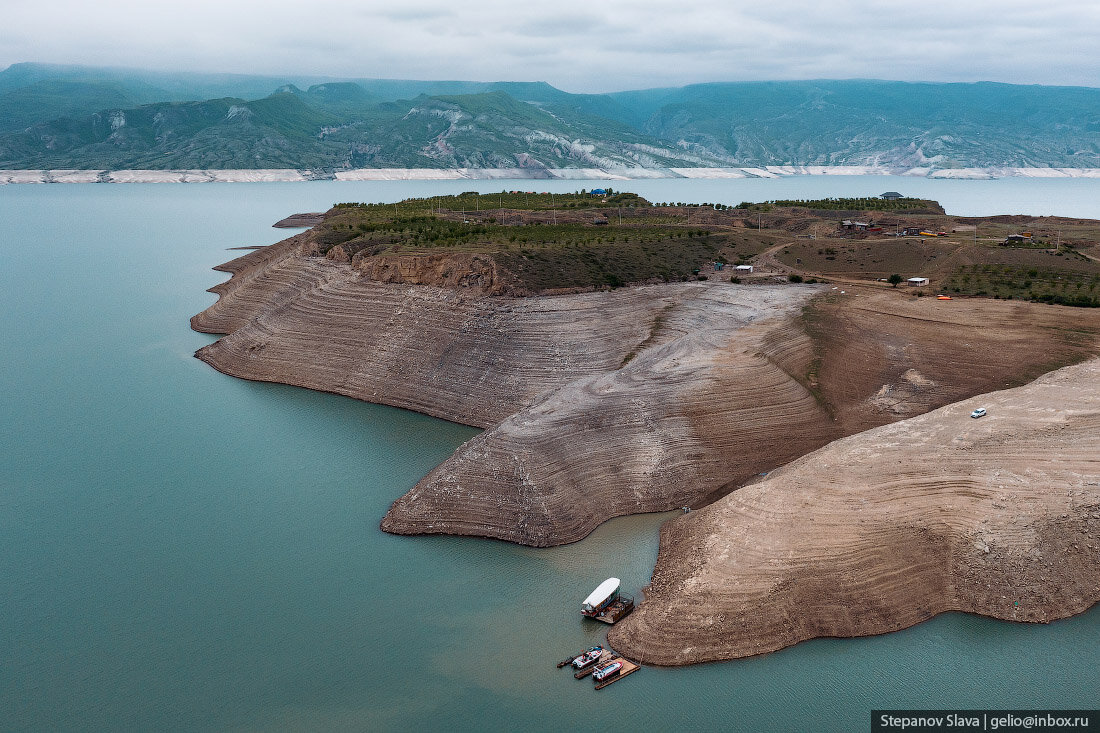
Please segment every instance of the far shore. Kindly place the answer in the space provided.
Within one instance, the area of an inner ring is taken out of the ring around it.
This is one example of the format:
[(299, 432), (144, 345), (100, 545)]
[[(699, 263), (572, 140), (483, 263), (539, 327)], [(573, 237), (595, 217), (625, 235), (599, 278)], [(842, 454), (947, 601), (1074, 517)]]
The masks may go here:
[(1100, 178), (1100, 168), (957, 168), (862, 166), (766, 166), (760, 167), (646, 169), (642, 168), (583, 168), (425, 169), (389, 168), (319, 171), (300, 169), (128, 170), (0, 170), (0, 184), (71, 183), (116, 183), (301, 182), (316, 180), (357, 181), (466, 180), (526, 179), (533, 180), (593, 180), (778, 178), (801, 175), (886, 175), (944, 179), (983, 180), (1005, 178)]

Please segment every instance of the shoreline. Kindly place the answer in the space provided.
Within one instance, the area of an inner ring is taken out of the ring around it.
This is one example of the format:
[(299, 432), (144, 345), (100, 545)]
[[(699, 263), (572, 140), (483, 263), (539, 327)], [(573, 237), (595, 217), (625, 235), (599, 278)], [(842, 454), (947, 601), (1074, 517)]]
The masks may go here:
[(796, 176), (903, 176), (919, 178), (965, 180), (988, 180), (1004, 178), (1061, 179), (1100, 179), (1100, 168), (1019, 168), (1013, 167), (941, 169), (926, 167), (850, 166), (752, 166), (746, 167), (712, 168), (607, 169), (597, 168), (412, 169), (404, 168), (359, 169), (340, 171), (315, 171), (308, 169), (226, 169), (134, 170), (20, 169), (0, 170), (0, 184), (89, 183), (245, 183), (270, 182), (347, 181), (537, 180), (567, 180), (724, 179), (775, 179)]

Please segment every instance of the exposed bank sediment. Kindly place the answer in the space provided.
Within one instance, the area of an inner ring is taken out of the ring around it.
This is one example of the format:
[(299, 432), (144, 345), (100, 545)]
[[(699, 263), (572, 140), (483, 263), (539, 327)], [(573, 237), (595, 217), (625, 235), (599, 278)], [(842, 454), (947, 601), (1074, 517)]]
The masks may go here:
[[(971, 401), (830, 443), (843, 435), (907, 417), (1095, 353), (1099, 314), (980, 300), (963, 307), (872, 290), (830, 294), (802, 310), (816, 290), (810, 287), (681, 283), (549, 297), (486, 296), (499, 289), (498, 274), (463, 259), (354, 264), (316, 256), (308, 233), (245, 255), (220, 267), (233, 278), (212, 288), (220, 300), (191, 321), (198, 331), (228, 334), (196, 355), (227, 374), (330, 391), (486, 428), (393, 504), (381, 525), (389, 532), (466, 534), (541, 546), (578, 540), (609, 517), (719, 501), (663, 526), (659, 561), (643, 605), (609, 634), (615, 648), (645, 663), (684, 664), (764, 653), (811, 637), (872, 635), (908, 626), (948, 609), (1019, 620), (1044, 621), (1081, 612), (1100, 596), (1100, 361), (1063, 369), (1027, 386), (982, 397), (990, 417), (970, 420)], [(761, 482), (729, 491), (794, 460)]]
[(598, 374), (618, 366), (634, 346), (648, 336), (647, 316), (654, 316), (660, 305), (641, 293), (592, 293), (560, 298), (483, 298), (448, 289), (372, 281), (350, 265), (300, 253), (309, 234), (302, 234), (218, 267), (234, 275), (230, 281), (211, 288), (221, 299), (191, 320), (193, 329), (229, 335), (197, 352), (198, 357), (227, 374), (257, 380), (279, 382), (342, 394), (377, 403), (388, 404), (479, 427), (488, 427), (527, 405), (540, 394), (587, 374)]
[(571, 380), (467, 443), (394, 504), (382, 524), (384, 530), (401, 533), (479, 534), (542, 547), (580, 539), (609, 517), (697, 505), (764, 470), (768, 470), (828, 441), (832, 434), (829, 418), (807, 390), (766, 355), (765, 336), (783, 325), (806, 294), (795, 289), (674, 286), (657, 300), (664, 305), (647, 345), (620, 368)]
[[(1100, 359), (1047, 374), (1028, 386), (987, 395), (835, 442), (788, 465), (763, 482), (742, 489), (701, 510), (664, 525), (658, 562), (643, 605), (612, 630), (608, 638), (617, 650), (641, 661), (671, 665), (732, 658), (772, 651), (808, 638), (870, 635), (900, 629), (945, 611), (966, 611), (1008, 620), (1048, 621), (1082, 612), (1100, 600)], [(979, 404), (988, 408), (988, 417), (972, 420), (969, 411)]]
[(824, 444), (832, 435), (827, 414), (788, 370), (811, 357), (807, 347), (792, 356), (789, 342), (769, 346), (768, 335), (786, 327), (816, 289), (684, 283), (538, 298), (483, 297), (456, 289), (378, 282), (360, 268), (303, 253), (309, 237), (303, 234), (223, 265), (233, 279), (212, 289), (221, 299), (191, 321), (196, 330), (229, 335), (197, 352), (200, 359), (233, 376), (292, 384), (410, 409), (490, 430), (473, 439), (393, 505), (382, 524), (390, 532), (468, 534), (542, 546), (578, 540), (607, 519), (625, 514), (698, 504), (728, 487)]

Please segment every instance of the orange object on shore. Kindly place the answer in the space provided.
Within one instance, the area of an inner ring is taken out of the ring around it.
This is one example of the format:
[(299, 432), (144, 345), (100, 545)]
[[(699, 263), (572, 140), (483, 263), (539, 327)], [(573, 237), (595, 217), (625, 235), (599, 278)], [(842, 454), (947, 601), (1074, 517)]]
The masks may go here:
[(938, 295), (936, 300), (953, 300), (953, 298), (949, 296), (943, 295)]

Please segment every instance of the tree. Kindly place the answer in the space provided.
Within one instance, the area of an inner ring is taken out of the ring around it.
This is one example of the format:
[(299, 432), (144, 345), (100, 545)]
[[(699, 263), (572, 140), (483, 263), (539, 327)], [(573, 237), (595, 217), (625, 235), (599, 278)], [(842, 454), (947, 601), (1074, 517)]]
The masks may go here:
[(887, 280), (890, 283), (896, 288), (902, 281), (903, 279), (901, 275), (896, 273), (889, 276)]

